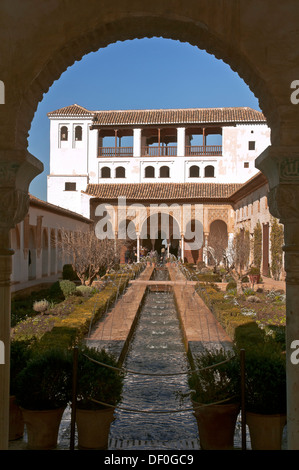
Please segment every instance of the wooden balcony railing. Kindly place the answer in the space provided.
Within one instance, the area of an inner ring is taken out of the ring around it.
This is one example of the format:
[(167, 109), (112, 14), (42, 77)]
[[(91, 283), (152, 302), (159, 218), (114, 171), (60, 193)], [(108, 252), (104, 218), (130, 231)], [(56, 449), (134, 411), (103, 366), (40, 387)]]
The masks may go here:
[(98, 157), (132, 157), (133, 155), (133, 147), (99, 147), (98, 150)]
[[(209, 145), (207, 146), (186, 146), (185, 151), (186, 156), (222, 156), (222, 145)], [(168, 156), (172, 157), (177, 156), (177, 146), (146, 146), (141, 148), (141, 156), (156, 157), (163, 157)], [(98, 152), (98, 157), (133, 157), (133, 147), (99, 147)]]
[(220, 145), (208, 145), (206, 146), (186, 146), (186, 156), (221, 156), (222, 154), (222, 146)]
[(170, 156), (172, 157), (177, 155), (177, 147), (175, 146), (143, 146), (141, 152), (142, 156), (148, 156), (152, 157), (163, 156)]

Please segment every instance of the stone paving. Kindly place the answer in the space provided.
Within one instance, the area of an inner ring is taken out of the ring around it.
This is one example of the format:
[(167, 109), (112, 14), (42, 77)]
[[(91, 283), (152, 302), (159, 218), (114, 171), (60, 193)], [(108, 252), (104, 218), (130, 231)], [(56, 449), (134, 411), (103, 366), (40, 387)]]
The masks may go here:
[[(86, 342), (97, 347), (105, 347), (119, 357), (121, 363), (124, 358), (130, 339), (133, 333), (143, 299), (147, 288), (166, 288), (170, 286), (174, 294), (180, 318), (186, 350), (192, 354), (204, 347), (212, 347), (218, 345), (225, 347), (231, 347), (232, 341), (196, 292), (194, 288), (194, 282), (187, 281), (183, 275), (176, 266), (168, 267), (170, 281), (154, 281), (150, 279), (154, 270), (153, 266), (148, 266), (137, 280), (131, 282), (130, 286), (111, 311), (98, 323)], [(199, 449), (199, 441), (174, 442), (164, 443), (158, 442), (124, 441), (110, 440), (109, 450), (118, 450), (173, 449), (177, 450), (181, 449), (194, 450)], [(57, 450), (68, 450), (70, 443), (71, 413), (68, 407), (63, 416), (60, 428)], [(26, 428), (24, 437), (16, 441), (10, 441), (9, 450), (26, 450)], [(239, 416), (236, 429), (235, 442), (235, 449), (241, 449), (241, 425)], [(269, 282), (270, 288), (282, 288), (280, 283), (278, 286)], [(286, 449), (286, 430), (285, 428), (283, 444), (283, 448)], [(250, 440), (247, 429), (247, 449), (250, 449)]]

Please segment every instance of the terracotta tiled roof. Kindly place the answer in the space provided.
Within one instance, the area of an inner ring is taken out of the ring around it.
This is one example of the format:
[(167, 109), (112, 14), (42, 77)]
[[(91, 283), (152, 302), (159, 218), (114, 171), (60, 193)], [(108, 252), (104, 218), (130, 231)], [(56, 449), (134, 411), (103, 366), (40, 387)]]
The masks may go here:
[(52, 112), (48, 113), (48, 117), (74, 117), (83, 116), (92, 118), (95, 125), (99, 126), (120, 125), (137, 125), (176, 124), (223, 123), (266, 123), (266, 118), (261, 112), (248, 107), (209, 108), (180, 109), (138, 110), (119, 110), (97, 111), (90, 111), (76, 104), (65, 107)]
[(173, 201), (185, 199), (227, 199), (243, 185), (239, 184), (199, 183), (144, 183), (122, 184), (89, 184), (86, 189), (85, 193), (90, 196), (104, 200), (115, 200), (119, 197), (125, 197), (129, 200), (173, 200)]
[(76, 104), (72, 104), (74, 105), (67, 106), (48, 113), (47, 115), (50, 117), (89, 117), (92, 119), (94, 115), (94, 111), (90, 111), (83, 107)]

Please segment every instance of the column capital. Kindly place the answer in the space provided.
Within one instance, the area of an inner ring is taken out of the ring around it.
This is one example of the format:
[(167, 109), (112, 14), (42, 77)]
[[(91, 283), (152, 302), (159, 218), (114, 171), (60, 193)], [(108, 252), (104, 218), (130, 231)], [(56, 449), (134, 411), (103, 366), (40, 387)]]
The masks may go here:
[(269, 190), (268, 196), (269, 208), (272, 215), (277, 218), (283, 223), (299, 221), (299, 208), (298, 204), (299, 190), (299, 147), (286, 147), (270, 146), (256, 159), (256, 167), (261, 170), (268, 180)]
[(33, 178), (43, 171), (43, 167), (42, 163), (26, 151), (0, 150), (0, 230), (10, 230), (18, 223), (23, 220), (29, 209), (29, 198), (28, 191), (29, 185)]

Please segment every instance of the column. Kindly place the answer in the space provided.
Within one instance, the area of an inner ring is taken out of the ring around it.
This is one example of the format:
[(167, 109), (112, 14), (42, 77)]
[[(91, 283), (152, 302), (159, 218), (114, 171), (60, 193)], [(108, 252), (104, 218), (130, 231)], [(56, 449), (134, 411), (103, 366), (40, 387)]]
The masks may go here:
[(9, 422), (9, 390), (10, 368), (10, 334), (11, 292), (10, 288), (12, 267), (12, 259), (13, 251), (10, 247), (10, 230), (23, 219), (28, 211), (29, 205), (28, 187), (32, 179), (43, 171), (43, 165), (36, 159), (26, 151), (0, 150), (0, 341), (1, 351), (5, 353), (0, 362), (0, 450), (8, 450)]
[(179, 127), (181, 128), (177, 128), (177, 156), (185, 156), (185, 128), (183, 127)]
[(206, 232), (204, 234), (204, 260), (206, 267), (208, 264), (208, 242), (209, 234), (210, 233)]
[(137, 233), (137, 260), (138, 264), (140, 260), (140, 235), (141, 234)]
[(294, 352), (299, 347), (293, 348), (299, 340), (299, 241), (298, 237), (299, 229), (299, 148), (275, 147), (270, 146), (256, 159), (256, 166), (266, 175), (269, 185), (268, 198), (270, 213), (284, 224), (284, 242), (286, 281), (286, 360), (287, 382), (287, 410), (288, 444), (288, 450), (299, 450), (299, 364), (297, 359), (298, 355), (294, 358)]
[(140, 157), (141, 155), (141, 143), (142, 129), (138, 128), (137, 128), (133, 130), (133, 156), (136, 157)]
[(182, 232), (181, 237), (181, 259), (183, 263), (184, 261), (184, 235)]

